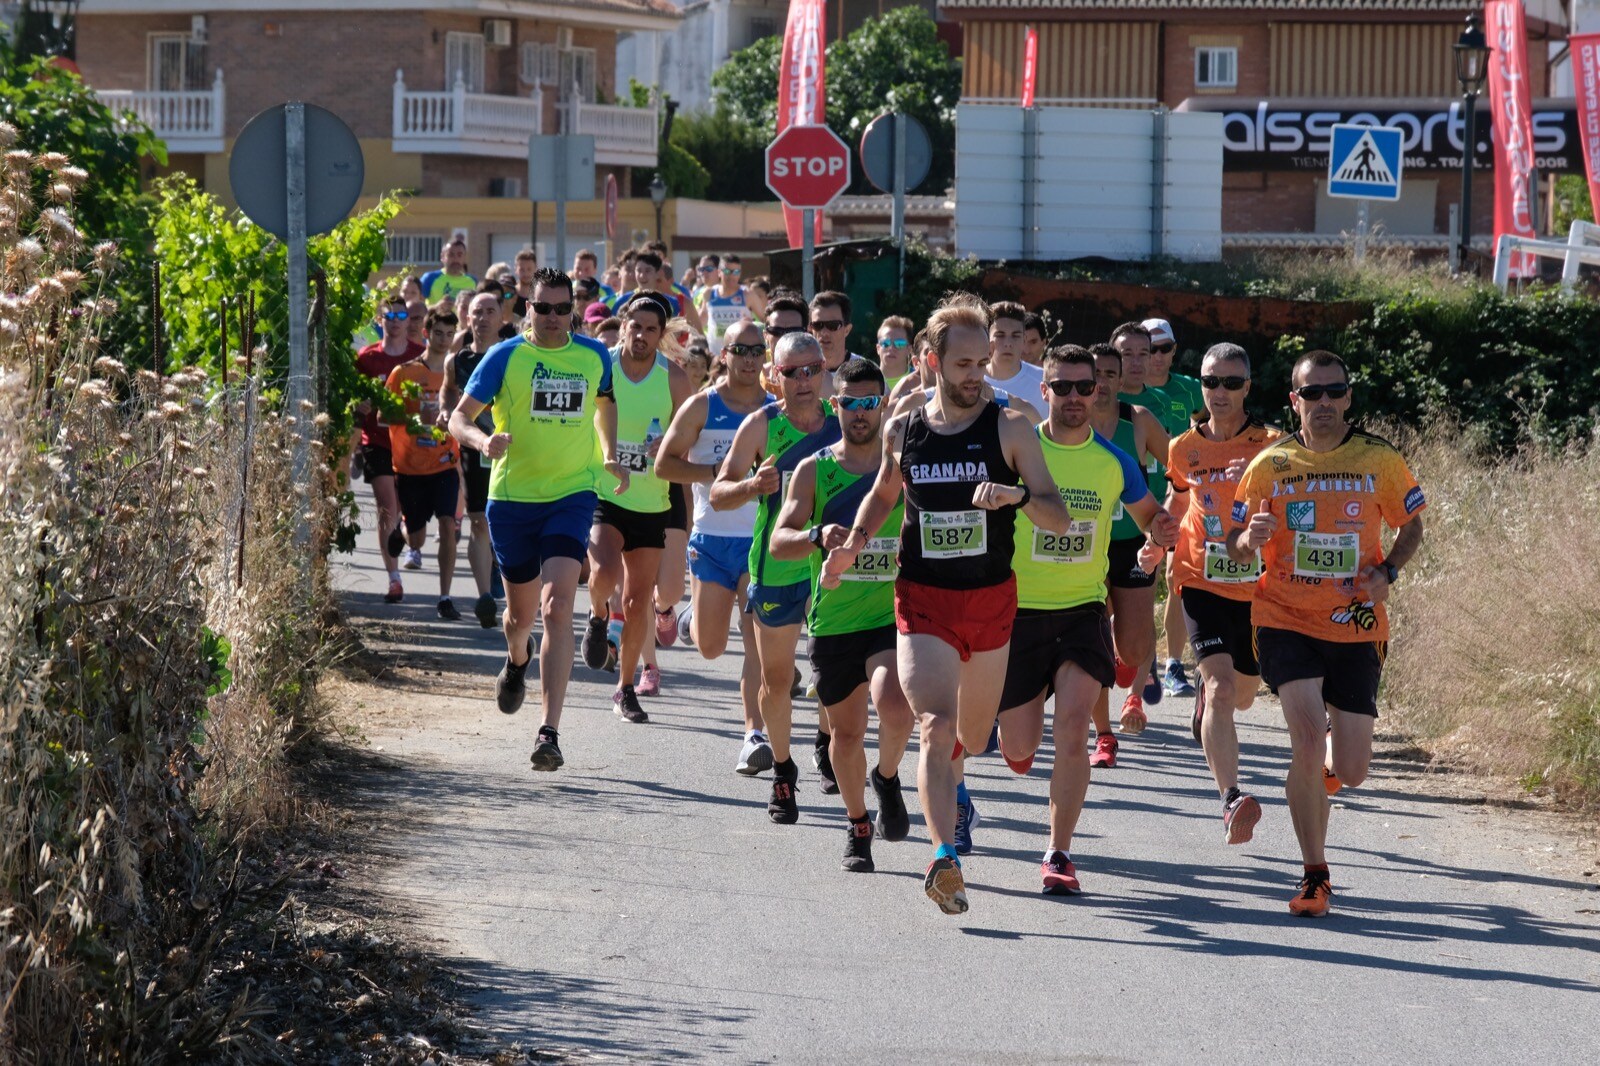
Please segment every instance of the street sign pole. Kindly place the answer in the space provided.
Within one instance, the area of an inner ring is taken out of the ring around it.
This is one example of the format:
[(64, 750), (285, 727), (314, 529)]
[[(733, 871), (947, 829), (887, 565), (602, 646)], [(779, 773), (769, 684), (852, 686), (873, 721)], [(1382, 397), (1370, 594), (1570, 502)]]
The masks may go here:
[[(287, 221), (287, 274), (290, 364), (289, 379), (289, 408), (295, 427), (292, 484), (305, 489), (309, 503), (311, 488), (306, 483), (309, 460), (309, 439), (313, 413), (303, 406), (311, 395), (309, 366), (307, 217), (306, 206), (306, 133), (304, 104), (290, 102), (284, 109)], [(296, 508), (295, 544), (302, 548), (309, 542), (309, 530), (306, 519), (307, 505)]]
[(802, 211), (802, 295), (808, 306), (815, 295), (815, 283), (813, 266), (814, 250), (814, 225), (815, 213), (813, 209), (807, 208)]
[(566, 215), (566, 195), (567, 139), (563, 137), (555, 140), (555, 172), (559, 177), (555, 204), (556, 220), (556, 248), (555, 263), (558, 269), (565, 269), (567, 224)]
[(898, 249), (898, 291), (903, 294), (904, 290), (905, 264), (906, 165), (907, 124), (902, 114), (895, 113), (892, 120), (894, 129), (893, 234)]
[(1364, 262), (1366, 251), (1369, 228), (1369, 199), (1363, 198), (1357, 202), (1357, 210), (1358, 214), (1354, 254), (1355, 262), (1360, 263)]
[(1036, 185), (1038, 116), (1036, 107), (1023, 108), (1022, 205), (1022, 238), (1023, 260), (1028, 261), (1035, 260), (1037, 253), (1037, 206), (1035, 200)]

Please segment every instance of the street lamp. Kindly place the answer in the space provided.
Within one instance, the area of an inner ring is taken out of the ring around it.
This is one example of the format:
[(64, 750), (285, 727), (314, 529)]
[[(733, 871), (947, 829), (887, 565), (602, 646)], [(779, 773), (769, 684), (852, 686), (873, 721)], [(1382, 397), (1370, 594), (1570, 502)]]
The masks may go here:
[(663, 206), (667, 196), (667, 187), (658, 170), (649, 184), (649, 194), (655, 210), (655, 228), (656, 240), (662, 240), (663, 220)]
[(1458, 262), (1462, 270), (1466, 269), (1470, 248), (1472, 221), (1472, 185), (1476, 145), (1476, 100), (1484, 85), (1490, 49), (1478, 15), (1474, 13), (1467, 17), (1465, 29), (1453, 47), (1456, 77), (1462, 89), (1465, 126), (1459, 232)]

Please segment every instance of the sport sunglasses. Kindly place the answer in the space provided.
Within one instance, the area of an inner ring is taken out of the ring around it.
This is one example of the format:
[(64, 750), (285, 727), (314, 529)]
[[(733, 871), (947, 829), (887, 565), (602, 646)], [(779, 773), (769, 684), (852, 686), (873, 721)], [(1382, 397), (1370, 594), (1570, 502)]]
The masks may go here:
[(404, 311), (396, 312), (384, 312), (382, 317), (388, 321), (402, 321), (408, 319), (408, 312)]
[(824, 371), (824, 365), (821, 361), (798, 366), (774, 366), (773, 369), (787, 379), (793, 379), (797, 377), (808, 379), (821, 375)]
[(1311, 385), (1302, 386), (1291, 391), (1305, 401), (1310, 402), (1318, 402), (1325, 397), (1336, 400), (1344, 397), (1350, 392), (1350, 385), (1346, 383), (1323, 386)]
[(1229, 391), (1241, 391), (1250, 381), (1250, 377), (1232, 375), (1228, 376), (1208, 375), (1202, 375), (1199, 380), (1205, 389), (1212, 390), (1223, 388)]
[(878, 408), (883, 401), (884, 397), (880, 395), (857, 397), (836, 397), (836, 402), (841, 409), (848, 411), (870, 411)]
[(541, 315), (555, 314), (564, 316), (572, 314), (575, 305), (571, 300), (559, 303), (533, 302), (529, 304), (535, 313)]
[(893, 339), (889, 338), (877, 340), (876, 345), (879, 349), (890, 349), (888, 348), (902, 349), (908, 347), (909, 343), (906, 339), (900, 338)]
[(767, 350), (763, 344), (751, 344), (729, 343), (724, 346), (724, 352), (734, 357), (763, 358)]
[(1098, 387), (1098, 383), (1093, 380), (1079, 380), (1075, 381), (1053, 380), (1045, 383), (1050, 390), (1055, 396), (1064, 398), (1075, 392), (1082, 397), (1088, 397), (1093, 395)]

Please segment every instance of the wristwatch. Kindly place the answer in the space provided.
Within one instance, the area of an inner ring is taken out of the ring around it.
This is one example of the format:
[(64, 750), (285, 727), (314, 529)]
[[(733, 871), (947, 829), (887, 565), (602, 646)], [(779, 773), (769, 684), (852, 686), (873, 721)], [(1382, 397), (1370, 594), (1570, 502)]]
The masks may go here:
[(1398, 579), (1399, 569), (1391, 563), (1386, 560), (1378, 565), (1385, 572), (1387, 584), (1393, 585)]
[(816, 550), (823, 551), (823, 525), (819, 523), (811, 527), (809, 534), (809, 540)]

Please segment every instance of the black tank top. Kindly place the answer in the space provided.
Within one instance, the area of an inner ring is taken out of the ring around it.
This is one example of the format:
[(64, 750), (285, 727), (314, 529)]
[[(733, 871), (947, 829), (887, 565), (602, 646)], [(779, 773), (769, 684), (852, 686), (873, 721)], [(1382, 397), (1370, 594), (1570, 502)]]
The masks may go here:
[(989, 401), (974, 421), (959, 433), (940, 435), (928, 424), (923, 406), (915, 407), (908, 420), (901, 455), (901, 471), (904, 482), (905, 518), (902, 528), (900, 574), (910, 581), (947, 589), (963, 590), (990, 587), (1004, 582), (1011, 576), (1016, 508), (987, 511), (973, 507), (972, 498), (974, 487), (983, 481), (1014, 487), (1020, 480), (1005, 460), (999, 437), (1000, 407)]

